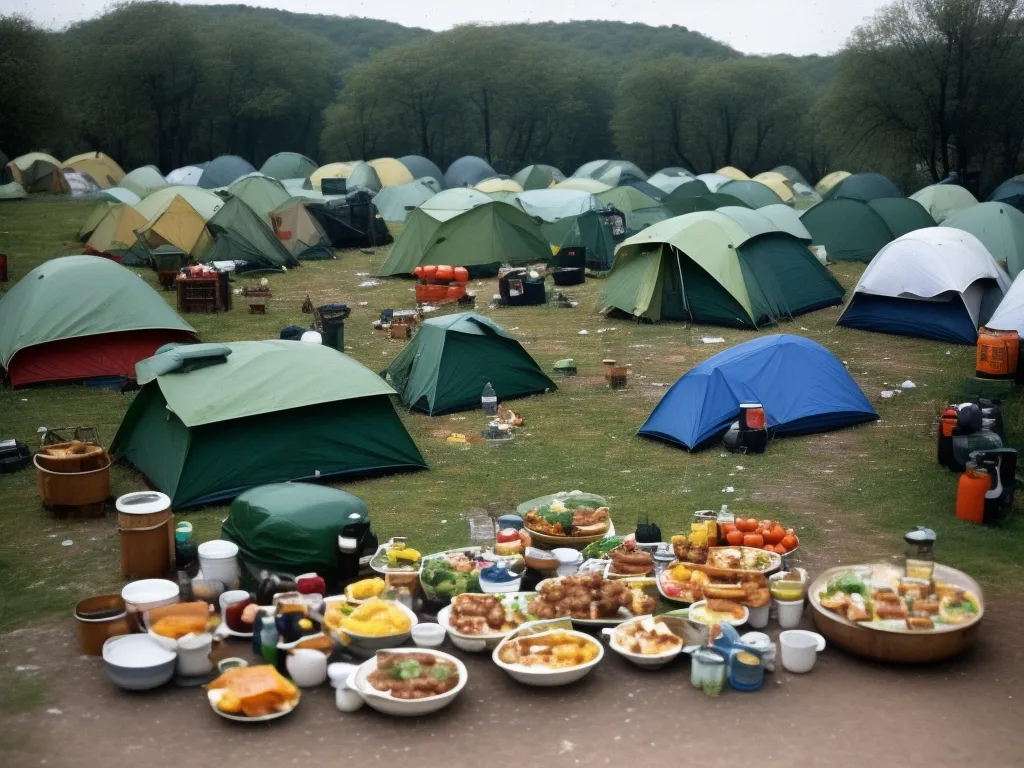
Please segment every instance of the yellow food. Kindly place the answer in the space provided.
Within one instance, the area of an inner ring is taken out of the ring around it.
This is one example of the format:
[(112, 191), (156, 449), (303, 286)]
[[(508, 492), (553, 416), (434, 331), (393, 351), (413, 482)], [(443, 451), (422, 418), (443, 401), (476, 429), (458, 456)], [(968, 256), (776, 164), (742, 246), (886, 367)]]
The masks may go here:
[(599, 648), (593, 640), (561, 632), (554, 632), (547, 635), (530, 636), (522, 637), (504, 645), (499, 652), (499, 658), (504, 662), (510, 664), (521, 664), (527, 666), (540, 666), (555, 669), (563, 669), (582, 665), (594, 660), (598, 656)]
[(153, 624), (151, 628), (154, 633), (164, 637), (176, 640), (190, 633), (200, 633), (205, 631), (207, 624), (207, 617), (178, 615), (164, 617)]
[(373, 598), (355, 608), (349, 616), (342, 617), (340, 623), (343, 631), (366, 636), (385, 636), (405, 633), (411, 630), (411, 620), (396, 604), (377, 598)]
[(345, 596), (350, 600), (362, 601), (379, 596), (385, 589), (386, 585), (384, 579), (377, 577), (365, 579), (349, 585), (345, 589)]
[(421, 553), (414, 549), (406, 547), (401, 549), (395, 548), (389, 549), (387, 553), (388, 563), (390, 567), (396, 567), (404, 565), (413, 565), (419, 562), (421, 558)]
[(209, 684), (208, 689), (212, 690), (223, 689), (223, 693), (214, 705), (221, 711), (230, 714), (242, 714), (248, 717), (258, 717), (282, 711), (294, 705), (299, 696), (297, 688), (271, 665), (260, 665), (229, 669)]
[(669, 569), (670, 578), (674, 581), (682, 583), (690, 581), (693, 572), (682, 563), (678, 563)]

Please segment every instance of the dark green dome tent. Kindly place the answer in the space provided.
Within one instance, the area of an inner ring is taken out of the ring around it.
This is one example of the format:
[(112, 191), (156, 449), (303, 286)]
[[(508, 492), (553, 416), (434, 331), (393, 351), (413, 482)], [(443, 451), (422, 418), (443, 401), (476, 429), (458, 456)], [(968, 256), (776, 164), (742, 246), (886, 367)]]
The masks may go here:
[(278, 180), (291, 179), (308, 179), (319, 167), (315, 161), (301, 154), (290, 152), (280, 152), (268, 158), (261, 168), (260, 173)]
[(246, 263), (242, 270), (277, 270), (299, 266), (299, 260), (286, 248), (275, 234), (269, 223), (265, 221), (239, 197), (231, 196), (207, 223), (206, 230), (201, 239), (212, 238), (212, 245), (198, 250), (204, 262), (225, 261), (241, 261)]
[(243, 588), (256, 589), (261, 571), (282, 575), (294, 576), (314, 572), (324, 578), (332, 592), (343, 588), (340, 582), (338, 538), (349, 525), (367, 523), (368, 511), (366, 504), (353, 494), (326, 486), (303, 483), (275, 483), (252, 488), (242, 493), (232, 502), (228, 516), (222, 523), (222, 538), (238, 544)]
[(491, 165), (481, 158), (475, 156), (467, 155), (456, 160), (448, 167), (443, 180), (444, 186), (450, 189), (462, 187), (473, 187), (486, 179), (495, 177), (497, 174)]
[(565, 175), (556, 167), (548, 165), (538, 164), (526, 166), (512, 177), (525, 191), (546, 189), (566, 179)]
[(198, 186), (205, 189), (214, 189), (228, 186), (238, 179), (256, 171), (250, 163), (242, 158), (234, 155), (223, 155), (208, 163), (198, 181)]
[(605, 288), (603, 304), (606, 311), (616, 310), (651, 321), (672, 320), (749, 328), (841, 303), (845, 289), (811, 253), (806, 244), (757, 211), (733, 208), (683, 215), (655, 225), (620, 244)]
[(566, 217), (553, 222), (542, 222), (541, 229), (551, 245), (560, 249), (578, 247), (586, 248), (586, 268), (602, 272), (610, 269), (614, 259), (615, 242), (607, 217), (598, 211), (593, 210), (574, 216)]
[(169, 495), (176, 509), (231, 499), (248, 488), (269, 483), (320, 478), (357, 478), (377, 473), (426, 468), (425, 462), (396, 413), (389, 397), (396, 393), (379, 376), (340, 352), (320, 344), (274, 340), (180, 346), (137, 363), (136, 374), (141, 388), (125, 416), (111, 446), (111, 453), (138, 468), (155, 488)]
[(481, 407), (481, 391), (490, 381), (500, 401), (556, 390), (556, 385), (545, 374), (517, 340), (492, 321), (478, 314), (466, 312), (429, 320), (425, 322), (412, 340), (386, 370), (385, 378), (398, 392), (408, 407), (433, 415)]
[(825, 200), (840, 198), (853, 199), (867, 202), (879, 198), (903, 197), (901, 190), (887, 177), (881, 174), (872, 172), (849, 175), (822, 195)]
[(707, 188), (702, 182), (695, 182), (681, 186), (668, 195), (663, 202), (673, 216), (679, 216), (700, 211), (716, 210), (723, 207), (750, 207), (740, 199), (727, 194), (707, 192), (699, 195), (688, 194), (699, 189), (697, 185)]
[(755, 209), (771, 205), (784, 204), (783, 199), (770, 187), (758, 181), (750, 180), (730, 180), (719, 187), (716, 191), (719, 194), (729, 195), (742, 201), (743, 205)]
[(824, 246), (829, 259), (838, 260), (870, 261), (886, 245), (898, 237), (915, 230), (935, 226), (934, 220), (918, 202), (907, 198), (879, 198), (869, 202), (847, 198), (832, 198), (816, 205), (801, 214), (801, 221), (810, 233), (814, 244)]

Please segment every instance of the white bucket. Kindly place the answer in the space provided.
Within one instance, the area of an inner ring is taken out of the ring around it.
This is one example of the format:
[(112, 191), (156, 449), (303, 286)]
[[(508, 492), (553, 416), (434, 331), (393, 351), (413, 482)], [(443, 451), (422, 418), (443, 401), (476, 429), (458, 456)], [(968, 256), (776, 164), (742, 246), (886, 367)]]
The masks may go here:
[(229, 589), (235, 588), (239, 581), (237, 560), (238, 546), (232, 542), (221, 540), (215, 540), (201, 543), (198, 548), (199, 565), (204, 579), (220, 581)]

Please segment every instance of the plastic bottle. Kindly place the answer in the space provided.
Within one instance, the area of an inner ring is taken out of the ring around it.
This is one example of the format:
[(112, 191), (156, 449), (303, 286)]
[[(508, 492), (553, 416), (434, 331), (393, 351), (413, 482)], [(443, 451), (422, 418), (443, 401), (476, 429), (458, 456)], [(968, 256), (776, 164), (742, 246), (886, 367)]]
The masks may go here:
[(277, 661), (278, 652), (277, 646), (279, 635), (274, 619), (268, 616), (264, 616), (261, 626), (260, 631), (261, 656), (266, 663), (274, 665)]
[(487, 382), (482, 392), (481, 402), (485, 415), (490, 416), (496, 416), (498, 412), (498, 402), (496, 393), (490, 382)]

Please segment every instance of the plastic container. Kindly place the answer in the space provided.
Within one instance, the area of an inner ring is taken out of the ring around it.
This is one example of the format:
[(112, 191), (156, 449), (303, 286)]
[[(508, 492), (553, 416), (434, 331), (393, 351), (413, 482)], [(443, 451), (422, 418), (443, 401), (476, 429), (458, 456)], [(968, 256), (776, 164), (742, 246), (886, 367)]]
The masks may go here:
[(691, 659), (691, 685), (710, 696), (716, 696), (721, 693), (725, 686), (727, 678), (727, 665), (725, 657), (719, 651), (709, 648), (700, 648), (693, 652)]
[(198, 551), (199, 564), (204, 578), (220, 581), (233, 590), (239, 582), (237, 560), (238, 546), (232, 542), (223, 540), (213, 540), (199, 544)]
[(1018, 363), (1020, 339), (1017, 331), (997, 330), (981, 328), (978, 333), (976, 357), (976, 376), (980, 378), (1001, 379), (1012, 379), (1017, 371)]
[(770, 604), (765, 605), (757, 608), (749, 608), (748, 625), (756, 629), (761, 629), (767, 626), (769, 620), (770, 608)]
[(778, 624), (784, 629), (791, 629), (798, 626), (802, 617), (804, 605), (804, 599), (788, 601), (775, 599), (774, 602), (777, 610)]
[(826, 641), (820, 634), (804, 630), (790, 630), (780, 633), (779, 638), (781, 660), (784, 668), (791, 673), (802, 674), (810, 672), (816, 661), (817, 654), (825, 648)]
[(984, 523), (984, 514), (986, 494), (991, 488), (991, 478), (987, 470), (976, 466), (972, 461), (959, 479), (956, 503), (956, 515), (959, 520), (980, 525)]
[(730, 655), (728, 678), (730, 686), (736, 690), (747, 692), (754, 691), (760, 688), (764, 681), (765, 664), (763, 658), (758, 654), (749, 650), (736, 650)]

